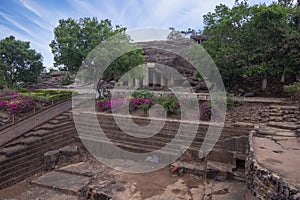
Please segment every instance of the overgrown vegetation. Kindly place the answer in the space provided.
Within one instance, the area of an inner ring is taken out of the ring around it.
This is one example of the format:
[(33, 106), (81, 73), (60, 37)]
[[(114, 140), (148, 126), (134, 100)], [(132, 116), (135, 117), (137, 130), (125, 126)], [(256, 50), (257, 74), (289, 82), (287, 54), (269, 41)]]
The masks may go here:
[[(212, 106), (210, 101), (199, 101), (196, 97), (195, 99), (187, 98), (181, 98), (180, 100), (176, 97), (174, 93), (166, 93), (161, 96), (155, 96), (152, 91), (136, 90), (130, 97), (126, 98), (101, 98), (96, 100), (96, 104), (99, 111), (104, 111), (111, 112), (112, 106), (114, 109), (114, 111), (119, 112), (123, 109), (128, 109), (132, 115), (140, 110), (145, 114), (147, 114), (149, 110), (154, 104), (158, 104), (162, 106), (169, 117), (175, 115), (179, 115), (186, 110), (191, 109), (196, 109), (192, 106), (199, 105), (200, 112), (199, 119), (201, 120), (208, 121), (211, 119), (212, 111), (214, 109), (218, 109), (217, 107), (213, 108)], [(233, 99), (229, 95), (225, 103), (228, 108), (232, 107), (234, 103)], [(129, 104), (129, 108), (125, 106), (127, 102)]]
[[(50, 44), (50, 46), (54, 55), (54, 65), (59, 67), (59, 69), (68, 71), (75, 74), (79, 69), (82, 63), (87, 57), (89, 53), (93, 50), (96, 55), (93, 55), (93, 58), (97, 57), (102, 59), (101, 65), (106, 62), (103, 59), (113, 57), (111, 55), (113, 51), (96, 51), (94, 49), (101, 43), (108, 40), (111, 37), (117, 34), (122, 34), (125, 36), (116, 41), (121, 44), (115, 48), (122, 46), (129, 45), (130, 37), (124, 34), (126, 29), (119, 25), (113, 26), (110, 20), (107, 19), (99, 21), (95, 18), (90, 18), (86, 17), (75, 20), (71, 18), (59, 20), (59, 25), (54, 30), (55, 39)], [(115, 60), (106, 70), (101, 78), (106, 79), (118, 79), (125, 72), (129, 71), (132, 66), (137, 66), (143, 62), (143, 58), (141, 50), (136, 50), (123, 55)], [(92, 68), (92, 65), (88, 63), (88, 59), (85, 64)], [(113, 49), (117, 51), (119, 49)]]
[(290, 94), (291, 94), (291, 95), (294, 99), (298, 99), (299, 101), (300, 97), (300, 80), (292, 84), (284, 86), (284, 91)]
[(0, 110), (4, 112), (7, 112), (11, 114), (15, 114), (24, 113), (33, 110), (33, 109), (37, 102), (41, 103), (45, 105), (49, 105), (56, 102), (66, 99), (68, 99), (72, 97), (72, 91), (68, 91), (46, 90), (37, 90), (33, 92), (30, 92), (23, 88), (20, 92), (12, 90), (1, 90), (0, 93)]
[(210, 12), (204, 16), (204, 26), (203, 34), (207, 35), (211, 38), (202, 44), (212, 57), (217, 65), (226, 84), (229, 85), (233, 80), (237, 80), (244, 75), (252, 76), (253, 75), (260, 75), (262, 82), (262, 91), (268, 88), (268, 76), (277, 75), (281, 75), (278, 81), (285, 83), (287, 77), (292, 77), (296, 74), (299, 74), (300, 58), (300, 8), (298, 4), (293, 4), (293, 1), (284, 1), (274, 2), (270, 5), (262, 4), (250, 6), (246, 1), (236, 1), (235, 5), (231, 8), (223, 4), (216, 6), (215, 12)]
[(14, 36), (10, 36), (0, 40), (0, 74), (1, 72), (0, 81), (0, 88), (10, 89), (19, 87), (27, 83), (37, 82), (38, 78), (40, 74), (44, 68), (42, 62), (42, 56), (34, 50), (30, 49), (30, 43), (21, 41), (20, 40), (16, 40)]

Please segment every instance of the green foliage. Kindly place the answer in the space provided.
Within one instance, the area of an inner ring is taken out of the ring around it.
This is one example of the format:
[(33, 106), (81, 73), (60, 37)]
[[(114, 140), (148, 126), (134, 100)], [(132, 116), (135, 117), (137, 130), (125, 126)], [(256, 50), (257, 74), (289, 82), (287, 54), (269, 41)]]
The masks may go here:
[(154, 98), (154, 93), (152, 91), (142, 90), (136, 90), (136, 92), (135, 90), (131, 96), (135, 98), (144, 98), (142, 99), (149, 98)]
[(0, 63), (0, 71), (1, 75), (0, 80), (0, 86), (3, 88), (17, 88), (24, 83), (28, 83), (37, 82), (38, 78), (40, 74), (44, 68), (42, 62), (42, 56), (34, 50), (30, 49), (30, 43), (21, 41), (20, 40), (16, 40), (14, 36), (9, 36), (0, 41), (0, 56), (1, 54)]
[(234, 99), (233, 98), (234, 96), (230, 94), (227, 94), (226, 101), (225, 103), (227, 107), (227, 109), (233, 107), (234, 103)]
[(38, 100), (50, 100), (57, 101), (65, 99), (68, 99), (72, 97), (72, 93), (74, 95), (72, 91), (62, 90), (37, 90), (34, 92), (29, 92), (23, 93), (23, 95), (28, 96), (29, 96)]
[(266, 79), (267, 75), (282, 74), (293, 74), (297, 73), (297, 67), (300, 63), (300, 55), (299, 51), (300, 41), (300, 30), (299, 21), (300, 17), (299, 6), (294, 6), (287, 1), (283, 3), (276, 3), (274, 2), (270, 5), (262, 4), (250, 6), (246, 1), (236, 2), (232, 9), (223, 4), (216, 6), (215, 11), (204, 15), (204, 21), (205, 27), (203, 33), (210, 36), (210, 40), (202, 42), (204, 47), (213, 58), (221, 73), (225, 83), (230, 85), (230, 81), (240, 77), (243, 74), (253, 75), (260, 74), (262, 79)]
[[(121, 77), (124, 79), (130, 79), (135, 78), (139, 79), (143, 77), (144, 68), (140, 66), (141, 67), (136, 67), (142, 64), (144, 60), (144, 56), (141, 54), (143, 53), (141, 49), (137, 49), (125, 54), (113, 61), (107, 68), (104, 72), (103, 77), (104, 80), (108, 80), (112, 79), (117, 80)], [(130, 69), (130, 74), (127, 74), (131, 77), (122, 77), (125, 73), (129, 71)], [(128, 42), (126, 45), (129, 45), (129, 39)]]
[(292, 97), (296, 99), (300, 99), (300, 81), (296, 82), (292, 84), (284, 86), (284, 91), (292, 95)]
[(119, 33), (110, 38), (102, 43), (92, 50), (84, 61), (84, 67), (77, 73), (77, 77), (83, 81), (93, 81), (96, 86), (98, 81), (102, 79), (107, 80), (119, 80), (121, 77), (125, 79), (127, 78), (122, 76), (127, 72), (130, 74), (126, 74), (133, 78), (133, 77), (137, 78), (144, 74), (141, 65), (144, 60), (141, 49), (130, 43), (130, 36), (124, 33)]
[(160, 97), (155, 99), (155, 103), (157, 103), (159, 104), (166, 110), (167, 114), (174, 114), (180, 112), (180, 105), (178, 101), (178, 100), (175, 95), (165, 95), (167, 96)]
[(82, 63), (82, 62), (91, 51), (93, 49), (101, 42), (112, 36), (117, 33), (125, 31), (125, 29), (117, 25), (113, 27), (110, 20), (106, 19), (99, 22), (96, 18), (80, 18), (79, 20), (75, 20), (71, 18), (59, 20), (59, 24), (54, 30), (55, 39), (48, 45), (52, 48), (52, 52), (54, 55), (54, 65), (59, 67), (62, 70), (71, 71), (69, 72), (73, 73), (77, 72)]
[(63, 78), (61, 82), (61, 85), (69, 85), (71, 83), (70, 80), (70, 76), (68, 75), (64, 77)]

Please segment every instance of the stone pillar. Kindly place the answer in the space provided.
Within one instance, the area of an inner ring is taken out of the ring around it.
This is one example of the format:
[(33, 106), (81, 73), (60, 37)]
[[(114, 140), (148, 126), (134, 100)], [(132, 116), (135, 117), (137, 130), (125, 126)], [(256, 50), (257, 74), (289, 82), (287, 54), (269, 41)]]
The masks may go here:
[(165, 86), (165, 79), (161, 74), (161, 78), (160, 82), (161, 86)]
[(122, 87), (123, 85), (123, 81), (118, 81), (119, 86)]
[(170, 86), (173, 87), (174, 85), (174, 77), (172, 75), (170, 81)]
[(139, 79), (135, 79), (135, 86), (136, 88), (140, 87), (140, 80)]
[(128, 86), (129, 88), (133, 88), (133, 81), (134, 80), (130, 79), (128, 81)]
[(153, 70), (153, 85), (156, 85), (158, 83), (157, 78), (157, 74), (155, 70)]
[(144, 86), (148, 86), (149, 84), (149, 70), (147, 64), (144, 64), (144, 70), (145, 68), (144, 73), (143, 84)]

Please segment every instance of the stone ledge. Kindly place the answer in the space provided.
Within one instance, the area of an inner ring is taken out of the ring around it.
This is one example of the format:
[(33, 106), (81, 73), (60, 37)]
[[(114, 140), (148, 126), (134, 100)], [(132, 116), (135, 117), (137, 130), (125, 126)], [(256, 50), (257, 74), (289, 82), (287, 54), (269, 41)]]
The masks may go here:
[(271, 199), (294, 200), (300, 200), (300, 192), (297, 188), (290, 184), (283, 178), (267, 169), (258, 162), (255, 153), (253, 141), (253, 137), (256, 133), (256, 131), (252, 130), (249, 135), (249, 148), (248, 157), (246, 161), (246, 166), (247, 186), (249, 190), (250, 188), (251, 193), (259, 199), (264, 200)]

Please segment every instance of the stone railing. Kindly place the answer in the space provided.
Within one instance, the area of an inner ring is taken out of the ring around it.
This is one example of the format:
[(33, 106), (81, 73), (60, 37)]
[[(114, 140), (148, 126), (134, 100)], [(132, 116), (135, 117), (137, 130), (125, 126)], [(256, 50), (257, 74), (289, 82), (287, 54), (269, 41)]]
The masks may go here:
[(250, 190), (253, 195), (257, 197), (257, 199), (266, 200), (272, 199), (273, 200), (300, 200), (300, 192), (294, 187), (285, 181), (283, 178), (276, 174), (271, 172), (260, 164), (257, 160), (255, 154), (253, 142), (253, 137), (256, 133), (256, 130), (251, 130), (249, 136), (249, 148), (248, 157), (246, 161), (246, 166), (247, 186)]

